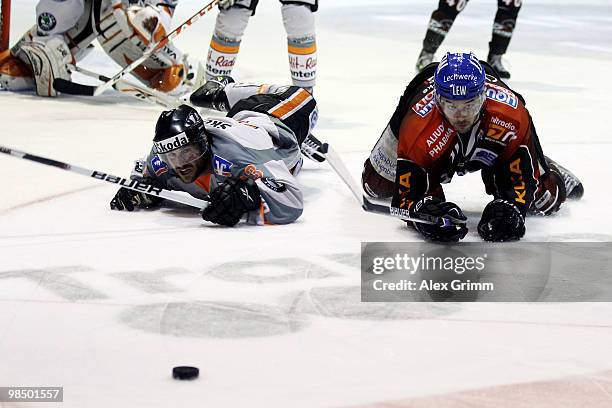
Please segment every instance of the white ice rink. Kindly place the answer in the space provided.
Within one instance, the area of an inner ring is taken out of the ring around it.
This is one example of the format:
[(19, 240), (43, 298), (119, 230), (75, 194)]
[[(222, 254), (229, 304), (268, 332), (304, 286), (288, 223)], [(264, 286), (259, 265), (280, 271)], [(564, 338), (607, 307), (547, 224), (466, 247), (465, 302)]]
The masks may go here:
[[(296, 224), (286, 226), (221, 228), (204, 224), (194, 211), (171, 209), (130, 213), (111, 212), (108, 205), (116, 188), (77, 175), (2, 155), (0, 199), (0, 386), (64, 386), (64, 408), (149, 407), (504, 407), (612, 407), (612, 305), (607, 303), (395, 303), (360, 303), (359, 253), (361, 241), (414, 241), (420, 238), (396, 219), (364, 213), (328, 166), (308, 163), (299, 178), (305, 193), (305, 213)], [(525, 96), (545, 152), (580, 176), (586, 189), (583, 201), (567, 203), (553, 218), (528, 218), (525, 241), (612, 241), (610, 210), (612, 79), (612, 0), (559, 1), (525, 0), (507, 57), (514, 88)], [(363, 162), (387, 122), (413, 71), (429, 16), (438, 1), (323, 0), (316, 16), (319, 55), (317, 97), (321, 115), (316, 136), (335, 146), (357, 179)], [(98, 98), (63, 96), (54, 100), (0, 91), (0, 144), (94, 169), (127, 176), (133, 160), (148, 151), (160, 108), (110, 91)], [(245, 35), (234, 76), (243, 81), (289, 83), (285, 38), (278, 1), (263, 0)], [(496, 5), (494, 0), (471, 0), (437, 55), (448, 50), (472, 50), (485, 59)], [(488, 199), (478, 174), (455, 178), (446, 189), (448, 199), (459, 204), (469, 217), (467, 241), (479, 241), (475, 226)], [(194, 59), (204, 60), (214, 23), (213, 12), (181, 35), (176, 43)], [(13, 40), (34, 22), (34, 0), (13, 0)], [(172, 366), (193, 365), (201, 369), (199, 380), (178, 383), (170, 377)], [(98, 49), (83, 65), (109, 75), (119, 71)], [(174, 22), (178, 23), (202, 6), (202, 1), (181, 0)], [(12, 405), (0, 402), (0, 407), (54, 406), (50, 403)]]

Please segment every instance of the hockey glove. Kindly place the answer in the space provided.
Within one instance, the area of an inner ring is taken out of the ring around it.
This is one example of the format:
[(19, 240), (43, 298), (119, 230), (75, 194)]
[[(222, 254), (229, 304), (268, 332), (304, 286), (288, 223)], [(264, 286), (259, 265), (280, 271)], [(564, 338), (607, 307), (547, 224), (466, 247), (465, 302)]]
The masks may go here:
[(430, 196), (426, 196), (414, 204), (410, 209), (410, 217), (436, 222), (436, 224), (431, 224), (412, 222), (408, 222), (408, 225), (413, 224), (414, 228), (429, 240), (441, 242), (457, 242), (467, 234), (468, 230), (465, 224), (467, 218), (456, 204), (444, 201), (436, 197)]
[(518, 240), (524, 236), (525, 230), (524, 217), (519, 210), (516, 205), (506, 200), (500, 199), (496, 199), (487, 204), (483, 212), (482, 217), (478, 225), (478, 234), (486, 241), (500, 242), (507, 241)]
[(205, 221), (209, 221), (218, 224), (231, 227), (237, 224), (246, 212), (258, 209), (261, 204), (261, 199), (259, 189), (253, 180), (249, 179), (245, 181), (240, 179), (228, 179), (226, 182), (220, 185), (210, 193), (210, 204), (203, 210), (202, 217)]
[[(136, 208), (149, 209), (158, 206), (163, 200), (162, 198), (146, 194), (125, 188), (120, 188), (110, 203), (110, 209), (119, 211), (126, 210), (130, 212)], [(148, 178), (144, 178), (140, 181), (149, 184), (154, 184), (152, 179)]]

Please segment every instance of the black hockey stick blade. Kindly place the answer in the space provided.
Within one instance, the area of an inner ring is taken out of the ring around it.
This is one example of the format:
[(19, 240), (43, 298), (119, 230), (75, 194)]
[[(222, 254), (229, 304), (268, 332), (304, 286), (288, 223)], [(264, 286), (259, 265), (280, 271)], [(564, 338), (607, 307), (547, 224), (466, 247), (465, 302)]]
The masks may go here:
[(67, 94), (71, 95), (90, 96), (94, 96), (94, 94), (96, 87), (87, 85), (80, 84), (60, 78), (56, 78), (53, 82), (53, 87), (56, 91)]

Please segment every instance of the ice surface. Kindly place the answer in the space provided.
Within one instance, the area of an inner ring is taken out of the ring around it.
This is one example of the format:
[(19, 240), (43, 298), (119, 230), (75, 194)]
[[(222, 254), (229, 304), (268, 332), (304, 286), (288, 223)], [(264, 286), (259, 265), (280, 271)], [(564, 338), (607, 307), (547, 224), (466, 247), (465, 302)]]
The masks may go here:
[[(128, 214), (109, 211), (108, 204), (115, 189), (66, 172), (2, 155), (3, 180), (0, 207), (0, 385), (64, 385), (65, 407), (271, 406), (343, 406), (434, 395), (493, 386), (544, 381), (611, 370), (612, 307), (608, 304), (360, 304), (358, 252), (362, 241), (412, 241), (420, 238), (395, 219), (364, 213), (328, 166), (308, 163), (300, 177), (307, 205), (301, 220), (291, 226), (220, 228), (203, 224), (194, 211), (173, 209)], [(583, 201), (569, 203), (553, 218), (528, 218), (526, 241), (610, 241), (609, 190), (612, 168), (609, 162), (612, 53), (611, 1), (528, 1), (523, 7), (507, 58), (514, 87), (526, 97), (546, 153), (576, 173), (584, 182), (586, 193)], [(334, 0), (322, 3), (318, 15), (319, 79), (315, 94), (322, 110), (317, 137), (335, 146), (357, 179), (363, 162), (384, 127), (413, 71), (426, 23), (436, 2)], [(115, 174), (128, 174), (133, 159), (147, 152), (160, 108), (110, 92), (99, 98), (66, 97), (51, 100), (0, 91), (0, 144)], [(245, 35), (235, 76), (243, 81), (289, 82), (285, 40), (278, 2), (262, 2)], [(440, 51), (470, 49), (485, 57), (496, 1), (472, 1), (460, 17)], [(470, 218), (468, 241), (478, 240), (475, 228), (480, 212), (488, 200), (477, 174), (455, 179), (446, 191), (449, 199), (460, 204)], [(195, 59), (204, 58), (215, 19), (208, 15), (178, 38), (177, 44)], [(13, 39), (33, 23), (34, 0), (21, 0), (14, 5)], [(188, 384), (171, 380), (171, 367), (184, 364), (199, 366), (201, 378)], [(85, 62), (85, 66), (109, 75), (119, 68), (97, 50)], [(179, 23), (200, 7), (200, 2), (182, 0), (174, 22)]]

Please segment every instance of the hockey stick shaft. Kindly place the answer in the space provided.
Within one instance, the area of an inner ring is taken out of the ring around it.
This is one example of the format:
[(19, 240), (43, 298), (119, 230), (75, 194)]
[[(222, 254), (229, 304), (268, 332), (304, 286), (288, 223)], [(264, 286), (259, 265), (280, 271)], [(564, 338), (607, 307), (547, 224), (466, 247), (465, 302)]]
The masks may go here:
[[(126, 79), (122, 79), (112, 86), (120, 92), (145, 101), (158, 104), (168, 109), (177, 107), (182, 103), (179, 99), (172, 97), (161, 92), (133, 82)], [(93, 96), (97, 86), (85, 85), (59, 78), (54, 80), (53, 85), (54, 89), (59, 92), (72, 95), (85, 96)], [(110, 80), (105, 76), (74, 65), (69, 65), (70, 69), (81, 73), (87, 76), (103, 81)]]
[(12, 156), (65, 170), (98, 180), (103, 181), (117, 185), (121, 187), (180, 203), (200, 209), (204, 208), (208, 203), (205, 201), (189, 196), (180, 194), (161, 188), (135, 180), (131, 180), (116, 176), (96, 170), (92, 170), (51, 159), (31, 154), (6, 147), (0, 145), (0, 152)]
[(350, 190), (352, 194), (363, 209), (368, 212), (378, 213), (392, 216), (406, 221), (434, 225), (448, 226), (457, 224), (459, 220), (455, 220), (447, 217), (431, 217), (428, 219), (415, 218), (410, 215), (408, 210), (400, 208), (387, 206), (374, 203), (364, 196), (360, 188), (346, 167), (343, 161), (335, 151), (329, 144), (325, 143), (323, 149), (327, 161), (335, 172), (347, 186)]
[(133, 71), (137, 67), (158, 51), (160, 50), (183, 31), (194, 23), (201, 17), (210, 11), (220, 0), (213, 0), (208, 4), (197, 12), (185, 22), (179, 26), (156, 44), (149, 47), (145, 51), (141, 57), (137, 59), (127, 66), (105, 83), (97, 87), (93, 96), (97, 96), (109, 89), (118, 81), (123, 77)]

